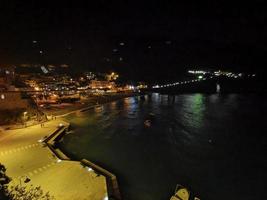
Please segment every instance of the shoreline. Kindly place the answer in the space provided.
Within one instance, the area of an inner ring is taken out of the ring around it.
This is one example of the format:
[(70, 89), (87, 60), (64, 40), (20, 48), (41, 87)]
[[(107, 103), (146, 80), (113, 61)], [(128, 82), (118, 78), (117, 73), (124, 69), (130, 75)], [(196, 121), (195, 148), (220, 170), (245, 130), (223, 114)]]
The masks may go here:
[(69, 130), (70, 125), (71, 124), (67, 122), (65, 126), (60, 127), (54, 132), (49, 135), (43, 142), (43, 143), (47, 145), (47, 146), (59, 160), (61, 163), (61, 160), (68, 161), (77, 162), (83, 166), (88, 167), (88, 170), (94, 170), (95, 172), (100, 174), (106, 178), (107, 183), (107, 187), (108, 197), (117, 200), (122, 200), (116, 175), (96, 164), (95, 163), (83, 158), (83, 159), (80, 160), (73, 158), (70, 157), (63, 152), (58, 145), (61, 139), (66, 135), (68, 130)]
[[(67, 153), (61, 145), (60, 142), (64, 137), (66, 134), (66, 132), (60, 132), (55, 134), (55, 136), (51, 136), (51, 139), (48, 139), (46, 143), (47, 143), (50, 149), (58, 158), (62, 160), (66, 160), (80, 162), (80, 164), (89, 167), (98, 172), (102, 175), (106, 177), (107, 183), (108, 194), (109, 198), (116, 200), (122, 200), (121, 193), (120, 193), (118, 181), (116, 175), (98, 165), (93, 162), (83, 158), (79, 159), (76, 157), (68, 154), (72, 154), (71, 152)], [(142, 96), (145, 94), (135, 93), (130, 95), (129, 95), (110, 100), (99, 104), (92, 105), (63, 114), (55, 117), (63, 118), (68, 115), (78, 112), (85, 112), (90, 110), (96, 107), (97, 106), (99, 106), (122, 100), (123, 99), (135, 96)], [(49, 144), (49, 140), (53, 140), (54, 144)], [(72, 125), (68, 122), (66, 122), (70, 124), (68, 128)], [(56, 145), (56, 148), (52, 147)]]
[[(3, 144), (5, 140), (13, 140), (12, 136), (26, 138), (29, 130), (36, 130), (31, 132), (32, 137), (35, 137), (34, 141), (28, 141), (27, 143), (35, 142), (46, 135), (48, 137), (38, 144), (45, 150), (40, 154), (36, 153), (37, 158), (31, 157), (29, 162), (25, 165), (29, 165), (30, 168), (20, 170), (12, 163), (18, 162), (18, 165), (24, 165), (25, 160), (29, 155), (25, 155), (14, 161), (10, 161), (11, 157), (3, 157), (2, 162), (11, 171), (9, 175), (14, 178), (13, 184), (24, 176), (28, 176), (31, 177), (36, 171), (35, 169), (33, 174), (30, 170), (31, 166), (38, 165), (39, 160), (43, 160), (43, 156), (47, 156), (52, 153), (54, 156), (53, 165), (73, 166), (73, 170), (64, 176), (70, 176), (75, 173), (82, 174), (76, 166), (80, 166), (86, 169), (92, 173), (99, 174), (101, 177), (105, 178), (105, 186), (107, 194), (110, 198), (122, 200), (116, 175), (112, 174), (107, 170), (88, 160), (84, 159), (76, 159), (64, 152), (58, 143), (67, 133), (66, 129), (71, 125), (64, 117), (76, 112), (85, 112), (95, 107), (124, 99), (130, 97), (144, 95), (139, 93), (132, 93), (130, 94), (116, 96), (113, 98), (108, 98), (100, 104), (96, 104), (92, 105), (84, 104), (83, 107), (69, 112), (65, 113), (58, 118), (44, 122), (45, 128), (40, 128), (40, 124), (24, 127), (17, 129), (7, 129), (0, 133), (0, 138)], [(56, 196), (59, 196), (59, 191), (47, 185), (46, 181), (42, 179), (34, 177), (32, 181), (37, 183)], [(21, 148), (16, 148), (24, 145), (19, 139), (13, 148), (7, 145), (1, 145), (4, 152), (2, 152), (0, 147), (0, 156), (12, 151), (17, 152)], [(88, 185), (93, 184), (99, 185), (94, 187), (94, 194), (97, 195), (103, 194), (103, 183), (101, 187), (100, 181), (90, 183), (90, 176), (88, 181), (84, 180), (87, 176), (83, 176), (83, 182)], [(56, 180), (54, 182), (56, 183), (65, 179), (65, 178), (55, 176)], [(39, 170), (43, 170), (47, 169), (47, 166), (37, 168)], [(51, 174), (57, 174), (59, 169), (55, 169)], [(61, 129), (58, 125), (61, 123), (65, 126)], [(51, 159), (50, 159), (45, 162), (51, 162)], [(79, 190), (83, 190), (83, 187)], [(50, 174), (48, 175), (51, 179)]]
[(77, 112), (83, 112), (87, 110), (91, 109), (98, 105), (103, 105), (107, 103), (130, 97), (144, 95), (141, 93), (128, 93), (124, 94), (120, 94), (110, 95), (103, 96), (105, 95), (99, 96), (94, 96), (90, 97), (85, 100), (81, 100), (81, 101), (75, 104), (70, 104), (64, 108), (55, 109), (54, 111), (50, 111), (49, 109), (41, 109), (42, 112), (48, 116), (60, 117), (64, 117), (70, 114)]
[[(98, 106), (110, 103), (114, 101), (118, 101), (122, 99), (131, 97), (145, 95), (138, 93), (134, 93), (121, 96), (117, 96), (114, 98), (109, 98), (105, 101), (100, 104), (89, 105), (84, 105), (83, 107), (64, 114), (60, 116), (56, 116), (60, 119), (55, 119), (44, 122), (45, 126), (50, 130), (46, 130), (41, 128), (42, 132), (45, 131), (44, 133), (32, 134), (35, 132), (30, 131), (31, 135), (36, 135), (39, 139), (47, 135), (47, 138), (42, 140), (40, 144), (44, 144), (43, 148), (47, 149), (43, 156), (48, 154), (48, 152), (51, 152), (56, 160), (52, 161), (57, 164), (58, 163), (62, 163), (61, 165), (65, 166), (67, 165), (77, 167), (77, 165), (81, 166), (89, 171), (91, 171), (104, 177), (105, 178), (107, 194), (109, 197), (117, 200), (121, 200), (121, 194), (119, 188), (118, 182), (116, 176), (100, 166), (88, 160), (84, 159), (79, 160), (72, 156), (68, 157), (68, 154), (63, 151), (60, 147), (59, 143), (62, 138), (67, 134), (67, 130), (71, 124), (63, 118), (63, 117), (76, 112), (85, 112)], [(35, 125), (14, 129), (3, 130), (2, 140), (8, 139), (11, 135), (19, 136), (21, 132), (26, 132), (22, 135), (27, 138), (26, 134), (28, 134), (30, 129), (40, 129), (39, 124)], [(14, 178), (14, 180), (20, 179), (27, 174), (31, 175), (34, 173), (25, 171), (18, 170), (10, 164), (10, 160), (6, 158), (6, 162), (3, 158), (4, 163), (13, 172), (9, 175)], [(95, 190), (95, 194), (103, 192), (102, 186), (98, 186)], [(7, 145), (3, 145), (1, 149), (8, 150), (8, 152), (12, 152), (12, 147), (8, 147)], [(39, 184), (49, 188), (49, 187), (42, 179), (37, 183)], [(14, 146), (19, 146), (24, 145), (19, 140)], [(82, 174), (78, 170), (73, 169), (71, 173), (75, 173)], [(51, 193), (58, 194), (58, 191), (54, 189), (51, 189)], [(57, 182), (65, 179), (63, 178), (55, 180)], [(52, 129), (51, 130), (52, 126), (57, 126), (56, 129)], [(58, 126), (59, 124), (63, 123), (63, 127)], [(47, 167), (37, 169), (41, 170), (46, 169)], [(31, 160), (33, 161), (36, 159), (32, 156)], [(43, 161), (41, 154), (39, 159)], [(52, 174), (59, 172), (54, 170)], [(33, 166), (37, 162), (32, 162)], [(14, 152), (18, 151), (18, 147)], [(13, 162), (19, 162), (20, 165), (22, 163), (18, 161)], [(96, 190), (98, 187), (101, 190)], [(88, 176), (88, 182), (90, 179)], [(36, 180), (31, 180), (34, 182)], [(79, 191), (79, 187), (77, 190)], [(3, 153), (0, 154), (3, 155)]]
[(69, 104), (64, 108), (56, 108), (53, 110), (45, 109), (41, 108), (40, 111), (42, 111), (45, 115), (47, 119), (46, 121), (28, 121), (24, 124), (16, 124), (18, 123), (12, 124), (6, 124), (0, 125), (0, 133), (6, 130), (10, 130), (21, 129), (37, 125), (53, 120), (53, 117), (57, 118), (57, 117), (61, 118), (74, 113), (77, 112), (84, 112), (93, 108), (98, 105), (102, 105), (125, 98), (136, 96), (140, 96), (144, 94), (141, 93), (128, 93), (124, 94), (117, 94), (108, 96), (97, 96), (91, 97), (85, 100), (81, 100), (81, 101), (75, 104)]
[[(120, 200), (122, 199), (117, 178), (114, 174), (103, 168), (97, 164), (93, 162), (83, 158), (79, 159), (76, 157), (68, 154), (72, 154), (71, 152), (69, 153), (64, 150), (64, 146), (63, 149), (60, 143), (60, 142), (64, 137), (67, 133), (59, 133), (61, 134), (55, 136), (51, 138), (55, 140), (53, 145), (57, 147), (55, 148), (59, 150), (58, 151), (54, 149), (51, 144), (50, 147), (51, 151), (55, 153), (56, 156), (63, 160), (67, 160), (80, 162), (83, 165), (90, 167), (98, 172), (107, 178), (107, 184), (108, 194), (112, 194), (108, 197), (116, 200)], [(142, 96), (145, 94), (136, 93), (132, 93), (134, 94), (128, 95), (107, 101), (100, 104), (90, 105), (91, 106), (86, 106), (83, 108), (72, 111), (55, 117), (63, 118), (68, 115), (78, 112), (85, 112), (90, 110), (98, 106), (104, 105), (113, 102), (119, 101), (126, 98), (138, 96)], [(72, 125), (68, 122), (70, 126)], [(59, 135), (62, 134), (64, 135)]]
[[(32, 185), (41, 186), (43, 190), (48, 192), (57, 199), (63, 199), (70, 200), (79, 197), (79, 199), (94, 199), (105, 198), (108, 194), (107, 186), (109, 179), (101, 173), (89, 165), (80, 161), (71, 160), (58, 149), (55, 146), (56, 142), (67, 133), (67, 130), (70, 124), (61, 119), (46, 122), (44, 127), (36, 126), (29, 127), (17, 130), (9, 130), (0, 135), (2, 145), (0, 147), (0, 158), (1, 162), (7, 169), (7, 175), (13, 179), (8, 185), (8, 187), (15, 186), (23, 182), (26, 177), (30, 179), (30, 184)], [(65, 188), (72, 188), (75, 187), (75, 190), (65, 190)], [(71, 182), (67, 181), (71, 179)], [(121, 198), (115, 198), (119, 200)]]

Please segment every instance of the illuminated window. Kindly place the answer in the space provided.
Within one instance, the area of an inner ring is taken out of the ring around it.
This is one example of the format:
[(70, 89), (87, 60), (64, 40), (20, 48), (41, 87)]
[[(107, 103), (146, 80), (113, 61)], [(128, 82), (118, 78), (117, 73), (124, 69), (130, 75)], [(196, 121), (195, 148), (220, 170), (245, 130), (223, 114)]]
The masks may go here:
[(5, 95), (3, 94), (1, 94), (1, 100), (4, 100), (5, 99)]

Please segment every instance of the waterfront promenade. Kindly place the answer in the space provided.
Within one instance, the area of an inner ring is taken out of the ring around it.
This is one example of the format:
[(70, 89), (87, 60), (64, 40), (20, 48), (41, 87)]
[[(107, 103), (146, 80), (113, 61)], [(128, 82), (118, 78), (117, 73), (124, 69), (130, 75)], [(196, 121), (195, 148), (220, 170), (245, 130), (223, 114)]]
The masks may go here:
[[(0, 162), (6, 166), (7, 170), (7, 175), (13, 179), (10, 184), (23, 184), (37, 186), (41, 186), (44, 191), (48, 192), (58, 200), (89, 199), (106, 199), (107, 195), (107, 186), (105, 177), (96, 173), (91, 169), (80, 164), (80, 162), (72, 161), (66, 161), (58, 159), (48, 147), (39, 142), (40, 139), (56, 131), (60, 123), (67, 125), (68, 124), (60, 119), (45, 122), (44, 127), (37, 125), (20, 129), (0, 131)], [(24, 180), (28, 177), (31, 181), (24, 184)]]

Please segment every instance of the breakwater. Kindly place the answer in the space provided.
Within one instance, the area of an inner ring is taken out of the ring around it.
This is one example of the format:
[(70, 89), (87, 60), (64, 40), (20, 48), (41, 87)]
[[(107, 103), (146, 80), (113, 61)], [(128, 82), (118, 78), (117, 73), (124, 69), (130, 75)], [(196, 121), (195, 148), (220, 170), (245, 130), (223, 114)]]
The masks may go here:
[(80, 163), (82, 165), (89, 168), (89, 169), (93, 170), (97, 173), (102, 175), (106, 178), (107, 188), (109, 198), (111, 198), (117, 200), (122, 200), (121, 196), (118, 183), (117, 178), (114, 174), (105, 169), (90, 161), (85, 159), (83, 159), (79, 161), (73, 160), (71, 159), (61, 151), (57, 144), (67, 133), (70, 127), (70, 123), (65, 123), (65, 125), (62, 125), (58, 127), (58, 129), (51, 134), (46, 138), (42, 142), (49, 147), (49, 148), (59, 160), (71, 161), (75, 161)]

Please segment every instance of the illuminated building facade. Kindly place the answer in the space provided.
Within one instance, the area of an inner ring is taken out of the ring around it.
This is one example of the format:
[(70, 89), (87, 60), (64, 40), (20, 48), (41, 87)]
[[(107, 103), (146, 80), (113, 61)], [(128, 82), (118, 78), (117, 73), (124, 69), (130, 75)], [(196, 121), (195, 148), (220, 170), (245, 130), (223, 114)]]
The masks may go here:
[(92, 89), (114, 89), (116, 85), (115, 84), (114, 82), (107, 81), (91, 80), (89, 87)]

